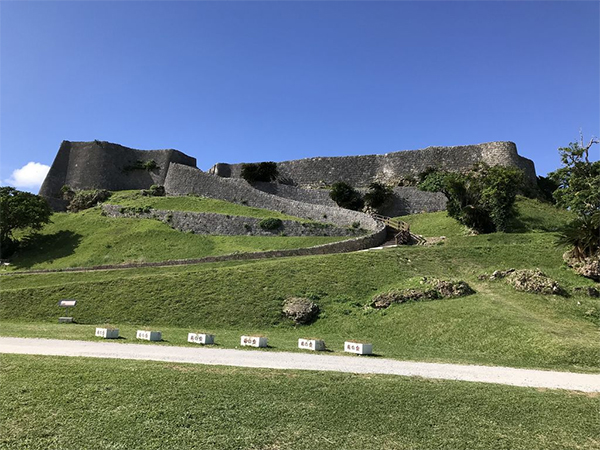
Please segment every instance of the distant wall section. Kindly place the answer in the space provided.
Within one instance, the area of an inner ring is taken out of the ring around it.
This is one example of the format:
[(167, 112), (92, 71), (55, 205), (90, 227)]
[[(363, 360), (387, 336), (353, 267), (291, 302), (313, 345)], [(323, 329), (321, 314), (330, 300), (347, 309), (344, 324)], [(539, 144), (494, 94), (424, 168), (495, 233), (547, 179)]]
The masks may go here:
[[(65, 184), (75, 189), (104, 189), (113, 190), (142, 189), (147, 188), (154, 184), (163, 184), (170, 164), (175, 163), (195, 167), (196, 159), (174, 149), (158, 150), (138, 150), (111, 143), (99, 141), (85, 142), (77, 142), (63, 141), (56, 157), (44, 182), (41, 187), (39, 194), (48, 198), (61, 198), (61, 189)], [(135, 167), (141, 164), (154, 160), (157, 166), (153, 171)]]
[[(403, 151), (379, 155), (348, 156), (342, 157), (321, 157), (279, 162), (277, 166), (281, 178), (299, 186), (314, 187), (328, 186), (338, 181), (344, 181), (356, 187), (365, 187), (374, 181), (395, 184), (404, 177), (417, 175), (430, 167), (451, 171), (465, 171), (471, 168), (475, 163), (484, 162), (490, 165), (501, 165), (518, 167), (524, 171), (527, 179), (534, 183), (536, 176), (533, 161), (518, 155), (514, 142), (491, 142), (482, 144), (446, 147), (430, 147), (420, 150)], [(234, 164), (218, 163), (209, 172), (224, 177), (239, 178), (242, 164)]]

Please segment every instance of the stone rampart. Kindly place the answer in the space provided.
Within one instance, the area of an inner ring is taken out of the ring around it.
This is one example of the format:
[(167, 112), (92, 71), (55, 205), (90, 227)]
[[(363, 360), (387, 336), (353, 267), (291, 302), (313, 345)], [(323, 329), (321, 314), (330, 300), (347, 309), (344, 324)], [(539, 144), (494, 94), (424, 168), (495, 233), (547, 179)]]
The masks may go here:
[(326, 189), (304, 189), (299, 187), (278, 183), (256, 182), (251, 184), (255, 188), (259, 190), (273, 195), (307, 203), (326, 206), (337, 207), (337, 204), (330, 198), (329, 193), (330, 191)]
[[(356, 187), (365, 187), (374, 181), (395, 184), (403, 178), (415, 176), (431, 167), (451, 171), (465, 171), (471, 168), (475, 163), (484, 162), (490, 165), (514, 166), (523, 170), (528, 180), (533, 183), (536, 179), (535, 168), (532, 161), (518, 155), (516, 145), (511, 142), (490, 142), (474, 145), (443, 147), (430, 147), (419, 150), (403, 151), (377, 155), (334, 157), (320, 157), (278, 162), (277, 167), (281, 178), (299, 186), (314, 187), (328, 186), (338, 181), (344, 181)], [(242, 164), (232, 164), (220, 163), (212, 167), (209, 172), (224, 177), (239, 178)]]
[(180, 231), (208, 235), (221, 235), (236, 236), (240, 235), (263, 236), (321, 236), (344, 237), (357, 237), (364, 234), (364, 231), (352, 228), (341, 228), (333, 225), (289, 220), (282, 220), (282, 226), (274, 230), (265, 230), (259, 226), (262, 219), (258, 218), (235, 216), (221, 214), (163, 210), (151, 210), (147, 212), (139, 212), (131, 208), (123, 208), (122, 206), (105, 204), (101, 208), (108, 217), (121, 217), (155, 219), (166, 223), (173, 228)]
[[(41, 187), (39, 194), (48, 198), (61, 198), (61, 189), (65, 184), (75, 189), (105, 189), (112, 190), (145, 189), (154, 184), (163, 184), (171, 162), (196, 167), (196, 160), (176, 150), (171, 149), (163, 150), (138, 150), (111, 143), (98, 141), (86, 142), (77, 142), (63, 141), (56, 157), (44, 182)], [(135, 167), (152, 160), (156, 162), (157, 167), (151, 170)]]
[(254, 207), (267, 209), (319, 222), (330, 223), (339, 227), (347, 227), (357, 223), (358, 227), (373, 231), (379, 231), (382, 225), (366, 214), (337, 207), (310, 204), (272, 195), (254, 188), (243, 179), (223, 178), (203, 172), (198, 169), (178, 164), (172, 164), (165, 180), (165, 189), (169, 195), (184, 195), (191, 193)]
[(415, 187), (398, 187), (394, 188), (394, 194), (388, 202), (380, 209), (380, 213), (387, 216), (394, 217), (424, 212), (430, 212), (445, 211), (448, 200), (444, 194), (437, 192), (430, 192), (422, 191)]

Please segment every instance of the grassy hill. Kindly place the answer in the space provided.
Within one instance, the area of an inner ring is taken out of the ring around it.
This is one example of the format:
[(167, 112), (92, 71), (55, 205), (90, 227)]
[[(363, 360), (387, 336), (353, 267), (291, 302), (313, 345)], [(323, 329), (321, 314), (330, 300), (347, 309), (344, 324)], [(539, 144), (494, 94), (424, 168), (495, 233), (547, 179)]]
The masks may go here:
[[(87, 267), (97, 265), (133, 262), (150, 262), (180, 259), (196, 258), (234, 253), (306, 247), (344, 240), (340, 237), (232, 236), (218, 236), (196, 235), (175, 230), (160, 221), (149, 219), (111, 218), (102, 216), (100, 206), (77, 213), (55, 213), (52, 217), (52, 222), (44, 227), (39, 234), (26, 241), (25, 246), (11, 258), (11, 269), (53, 269), (71, 267)], [(302, 219), (263, 209), (252, 208), (223, 201), (198, 197), (142, 197), (138, 191), (121, 191), (113, 194), (109, 202), (125, 206), (148, 206), (158, 209), (205, 212), (260, 218), (276, 218), (302, 221)]]
[[(4, 321), (0, 334), (66, 336), (70, 338), (91, 338), (93, 325), (109, 322), (119, 325), (127, 334), (139, 325), (161, 327), (169, 344), (184, 344), (187, 331), (195, 328), (215, 332), (220, 345), (234, 347), (241, 333), (255, 332), (268, 335), (274, 349), (294, 350), (298, 337), (313, 336), (323, 338), (331, 349), (340, 349), (344, 340), (349, 338), (372, 341), (376, 353), (393, 358), (592, 371), (598, 371), (597, 357), (600, 347), (597, 337), (600, 307), (599, 301), (578, 295), (566, 297), (519, 293), (502, 281), (480, 281), (478, 274), (506, 268), (540, 268), (567, 289), (594, 284), (576, 275), (561, 262), (562, 248), (555, 248), (553, 233), (543, 230), (570, 218), (551, 207), (531, 200), (520, 199), (519, 233), (497, 233), (488, 235), (468, 236), (442, 213), (404, 217), (416, 233), (436, 236), (447, 235), (446, 243), (428, 247), (419, 246), (346, 254), (283, 259), (85, 273), (58, 273), (38, 275), (15, 275), (2, 278), (0, 312)], [(394, 288), (416, 287), (423, 276), (467, 281), (477, 293), (464, 298), (393, 305), (384, 311), (366, 307), (374, 294)], [(281, 317), (281, 304), (286, 297), (299, 295), (314, 298), (321, 308), (320, 318), (312, 325), (297, 328)], [(84, 325), (63, 328), (54, 324), (58, 315), (57, 300), (67, 297), (79, 299), (75, 318)]]

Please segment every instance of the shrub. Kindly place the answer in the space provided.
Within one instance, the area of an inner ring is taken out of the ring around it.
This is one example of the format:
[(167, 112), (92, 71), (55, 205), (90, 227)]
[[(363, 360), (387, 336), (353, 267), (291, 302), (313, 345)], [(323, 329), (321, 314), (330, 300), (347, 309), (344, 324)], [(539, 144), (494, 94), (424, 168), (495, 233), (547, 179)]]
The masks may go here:
[(361, 210), (364, 206), (364, 201), (361, 195), (358, 191), (348, 184), (340, 181), (333, 184), (330, 193), (330, 198), (337, 203), (340, 207), (353, 210)]
[(374, 182), (369, 185), (369, 189), (364, 196), (364, 201), (366, 205), (374, 209), (378, 208), (384, 204), (390, 199), (393, 194), (393, 189), (390, 187), (378, 182)]
[(166, 192), (164, 186), (160, 185), (153, 185), (148, 189), (142, 190), (142, 195), (145, 196), (165, 196)]
[(263, 182), (269, 182), (273, 181), (277, 178), (278, 174), (277, 164), (274, 162), (262, 162), (258, 163), (242, 164), (241, 173), (241, 177), (250, 183), (262, 181)]
[(100, 202), (107, 200), (111, 195), (110, 191), (103, 189), (96, 189), (94, 190), (83, 190), (75, 192), (75, 193), (68, 206), (67, 205), (67, 210), (73, 212), (77, 212), (96, 206)]
[(268, 218), (261, 220), (258, 225), (261, 229), (269, 231), (276, 230), (280, 228), (283, 224), (282, 220), (277, 218)]
[(152, 159), (147, 161), (137, 160), (134, 164), (126, 166), (123, 169), (124, 172), (129, 172), (137, 170), (141, 170), (152, 171), (156, 170), (160, 168), (156, 161)]
[(567, 245), (572, 247), (572, 254), (576, 259), (581, 260), (592, 256), (599, 252), (600, 248), (600, 211), (592, 215), (581, 216), (569, 223), (560, 230), (556, 242), (557, 245)]

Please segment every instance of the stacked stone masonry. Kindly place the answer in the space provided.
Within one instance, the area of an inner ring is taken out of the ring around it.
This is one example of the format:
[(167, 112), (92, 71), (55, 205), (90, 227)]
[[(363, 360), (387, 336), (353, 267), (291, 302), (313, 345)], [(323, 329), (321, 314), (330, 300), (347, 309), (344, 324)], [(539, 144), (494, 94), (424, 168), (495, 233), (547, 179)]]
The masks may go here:
[[(492, 165), (514, 166), (523, 170), (528, 180), (533, 183), (536, 179), (535, 168), (532, 161), (518, 155), (514, 142), (490, 142), (475, 145), (444, 147), (429, 147), (421, 150), (403, 151), (379, 155), (348, 156), (342, 157), (321, 157), (279, 162), (277, 165), (280, 177), (289, 183), (305, 187), (318, 187), (329, 186), (338, 181), (344, 181), (356, 187), (365, 187), (374, 181), (394, 184), (406, 177), (413, 177), (429, 168), (437, 168), (450, 171), (467, 171), (476, 163), (482, 162)], [(212, 167), (209, 172), (224, 177), (240, 178), (242, 164), (233, 164), (219, 163)]]
[(342, 228), (327, 224), (311, 223), (288, 220), (282, 220), (282, 226), (274, 230), (265, 230), (259, 226), (261, 219), (212, 213), (205, 213), (162, 210), (152, 210), (148, 212), (138, 212), (116, 205), (105, 205), (101, 208), (108, 217), (130, 217), (156, 219), (166, 223), (176, 230), (206, 235), (226, 235), (233, 236), (242, 235), (265, 236), (276, 236), (280, 235), (291, 236), (323, 236), (346, 237), (357, 237), (366, 233), (354, 228)]

